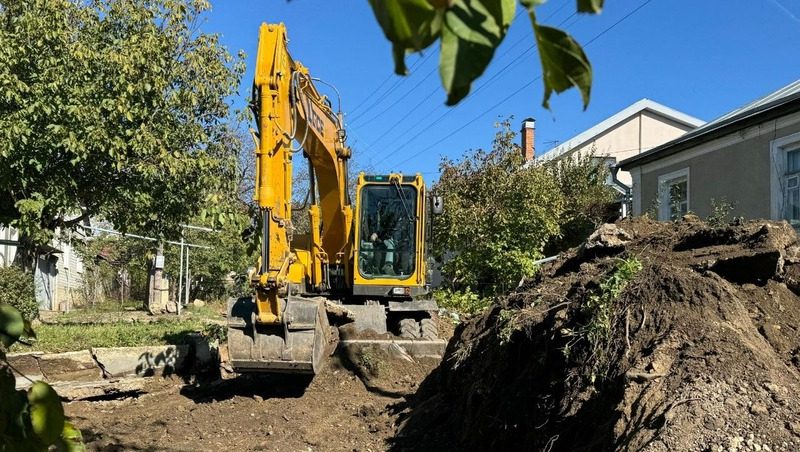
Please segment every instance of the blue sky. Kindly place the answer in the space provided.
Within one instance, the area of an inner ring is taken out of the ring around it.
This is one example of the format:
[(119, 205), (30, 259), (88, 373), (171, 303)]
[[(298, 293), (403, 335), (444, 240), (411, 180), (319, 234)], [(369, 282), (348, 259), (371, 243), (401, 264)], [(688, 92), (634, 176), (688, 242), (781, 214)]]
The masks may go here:
[(523, 13), (518, 16), (486, 72), (473, 86), (473, 93), (456, 107), (446, 107), (438, 75), (438, 48), (428, 49), (424, 55), (409, 55), (407, 62), (413, 73), (406, 77), (394, 76), (390, 49), (365, 0), (212, 0), (213, 9), (207, 16), (203, 31), (221, 34), (223, 43), (233, 52), (243, 49), (248, 55), (248, 70), (241, 88), (242, 103), (249, 94), (260, 22), (284, 22), (288, 29), (291, 55), (308, 67), (313, 75), (335, 85), (341, 93), (350, 143), (358, 164), (380, 171), (422, 172), (429, 181), (435, 179), (441, 155), (458, 159), (466, 150), (490, 146), (498, 118), (512, 116), (515, 129), (526, 116), (537, 119), (536, 152), (544, 151), (586, 129), (640, 99), (645, 97), (707, 121), (800, 78), (800, 0), (608, 0), (601, 16), (575, 15), (575, 0), (550, 0), (537, 12), (540, 21), (567, 29), (582, 45), (596, 39), (585, 47), (595, 72), (590, 108), (583, 112), (579, 95), (573, 91), (551, 98), (551, 112), (541, 107), (543, 90), (540, 67), (528, 19)]

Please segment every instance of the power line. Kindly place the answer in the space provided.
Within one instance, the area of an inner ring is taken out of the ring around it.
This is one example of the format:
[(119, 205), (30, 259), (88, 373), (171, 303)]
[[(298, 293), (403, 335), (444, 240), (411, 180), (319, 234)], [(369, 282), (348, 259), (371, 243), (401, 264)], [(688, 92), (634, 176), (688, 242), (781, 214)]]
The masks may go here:
[[(383, 138), (396, 129), (396, 126), (401, 123), (417, 110), (420, 106), (439, 90), (438, 84), (401, 118), (397, 121), (393, 121), (391, 125), (377, 138), (371, 144), (367, 144), (365, 150), (371, 149)], [(506, 49), (497, 57), (498, 61), (506, 55), (519, 44), (529, 38), (529, 36), (523, 36)], [(406, 97), (423, 82), (421, 80), (417, 85), (400, 98), (388, 108), (375, 116), (379, 116), (390, 108), (406, 98)], [(422, 116), (421, 120), (417, 122), (405, 130), (407, 131), (411, 130), (424, 120), (426, 116)], [(436, 66), (426, 75), (425, 80), (439, 68)], [(437, 105), (430, 111), (431, 113), (440, 105)], [(363, 123), (358, 126), (364, 126), (367, 123)], [(562, 7), (568, 4), (566, 2)]]
[[(436, 71), (437, 67), (435, 65), (423, 79), (417, 82), (411, 89), (407, 91), (396, 100), (380, 112), (370, 117), (364, 122), (358, 125), (361, 126), (365, 126), (384, 114), (400, 102), (406, 99), (409, 94), (416, 89)], [(355, 118), (354, 122), (358, 120)]]
[[(507, 74), (506, 69), (513, 65), (520, 63), (522, 57), (527, 53), (536, 47), (535, 43), (530, 46), (505, 66), (488, 79), (483, 81), (471, 94), (472, 98), (485, 87), (495, 82), (500, 77)], [(394, 152), (398, 151), (414, 141), (426, 131), (432, 128), (440, 122), (463, 103), (445, 111), (416, 134), (395, 148)], [(556, 26), (560, 26), (578, 14), (574, 12)], [(411, 128), (411, 129), (428, 118), (423, 115)]]
[[(365, 151), (370, 150), (383, 138), (396, 129), (396, 126), (401, 123), (411, 115), (420, 106), (439, 89), (436, 87), (405, 114), (400, 120), (392, 122), (391, 126), (386, 130), (376, 139), (365, 147)], [(505, 70), (512, 65), (519, 63), (519, 59), (536, 46), (534, 44), (515, 57), (514, 59), (488, 79), (484, 81), (472, 93), (473, 96), (483, 88), (501, 75), (505, 75)], [(450, 112), (458, 106), (448, 109), (448, 110), (437, 118), (434, 122), (413, 137), (395, 149), (398, 150), (413, 141), (418, 135), (439, 122)], [(529, 38), (529, 35), (525, 35), (516, 41), (496, 57), (496, 60), (500, 60), (514, 48)], [(436, 110), (439, 106), (437, 105), (425, 115), (421, 115), (419, 120), (409, 127), (405, 129), (404, 134), (412, 130), (427, 119), (427, 115)], [(554, 16), (571, 2), (565, 1), (558, 9), (544, 19), (546, 21)], [(559, 23), (560, 26), (577, 14), (573, 13)], [(404, 98), (402, 97), (392, 105), (394, 105)], [(516, 17), (520, 16), (519, 12)]]
[[(363, 105), (367, 102), (383, 88), (396, 74), (390, 73), (378, 86), (378, 87), (365, 97), (358, 105), (348, 112), (349, 114), (353, 114)], [(419, 59), (412, 64), (412, 70), (420, 61)], [(400, 80), (406, 79), (405, 77), (401, 77)]]
[(475, 117), (471, 120), (434, 143), (427, 147), (415, 153), (395, 165), (399, 166), (407, 162), (426, 151), (431, 149), (438, 145), (483, 117), (483, 116), (504, 103), (540, 79), (541, 79), (541, 75), (540, 75), (522, 86), (512, 93)]
[[(415, 153), (395, 165), (399, 166), (407, 162), (426, 151), (430, 150), (447, 139), (453, 136), (510, 99), (526, 88), (542, 78), (541, 74), (523, 85), (511, 94), (482, 112), (469, 121), (442, 138), (438, 140), (429, 146)], [(650, 3), (653, 0), (648, 0), (631, 11), (588, 41), (583, 47), (587, 47), (611, 30)]]
[[(351, 122), (355, 122), (364, 117), (367, 111), (381, 103), (382, 100), (387, 98), (401, 83), (409, 78), (410, 77), (402, 77), (396, 81), (391, 87), (365, 110), (360, 113), (353, 118)], [(399, 97), (396, 101), (376, 115), (377, 116), (381, 115), (386, 112), (399, 102), (403, 100), (405, 96), (409, 94), (425, 80), (429, 78), (438, 67), (434, 67), (431, 71), (428, 72), (422, 81), (418, 82), (415, 86), (404, 95)], [(419, 60), (420, 65), (425, 63), (431, 56), (434, 52), (431, 52), (423, 58), (421, 62)], [(513, 24), (522, 14), (523, 10), (519, 10), (512, 21)], [(523, 40), (521, 39), (510, 48), (512, 48)], [(565, 2), (559, 10), (564, 6), (569, 2)], [(355, 109), (350, 113), (354, 113)], [(371, 122), (372, 118), (371, 119), (367, 122)]]
[(795, 22), (800, 23), (800, 18), (796, 15), (790, 10), (782, 3), (778, 0), (771, 0), (779, 9)]
[[(411, 75), (407, 76), (398, 76), (394, 83), (376, 100), (373, 102), (360, 113), (355, 115), (352, 120), (352, 122), (363, 116), (371, 109), (373, 108), (400, 86), (400, 85), (411, 77)], [(413, 74), (414, 69), (428, 60), (435, 52), (431, 51), (422, 58), (416, 61), (409, 70)]]

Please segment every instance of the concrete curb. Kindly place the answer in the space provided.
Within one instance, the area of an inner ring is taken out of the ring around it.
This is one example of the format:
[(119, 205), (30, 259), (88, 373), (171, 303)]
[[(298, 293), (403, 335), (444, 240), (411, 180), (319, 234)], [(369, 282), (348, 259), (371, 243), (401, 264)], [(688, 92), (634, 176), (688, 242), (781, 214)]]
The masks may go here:
[(16, 388), (21, 389), (29, 387), (33, 381), (42, 380), (55, 386), (59, 384), (79, 384), (101, 386), (119, 378), (160, 376), (165, 377), (177, 374), (200, 373), (218, 368), (217, 344), (210, 344), (200, 335), (192, 336), (190, 344), (134, 347), (110, 347), (51, 354), (39, 352), (8, 354), (7, 358), (16, 378)]

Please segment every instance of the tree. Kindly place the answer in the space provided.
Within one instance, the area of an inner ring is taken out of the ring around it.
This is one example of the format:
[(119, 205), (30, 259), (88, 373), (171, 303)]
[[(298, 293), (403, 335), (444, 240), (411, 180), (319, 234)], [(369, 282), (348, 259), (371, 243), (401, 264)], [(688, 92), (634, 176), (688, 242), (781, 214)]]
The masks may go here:
[(432, 190), (444, 198), (444, 214), (434, 219), (434, 254), (445, 261), (442, 269), (450, 289), (461, 290), (467, 289), (482, 296), (491, 295), (511, 289), (524, 277), (532, 276), (536, 269), (534, 262), (543, 256), (543, 250), (555, 253), (584, 240), (597, 224), (607, 220), (608, 205), (615, 200), (613, 190), (606, 185), (606, 170), (591, 153), (548, 164), (525, 165), (520, 148), (516, 144), (516, 133), (511, 130), (509, 121), (502, 121), (490, 152), (479, 150), (468, 152), (459, 162), (444, 158), (440, 166), (441, 177)]
[[(421, 51), (440, 41), (440, 77), (447, 96), (447, 105), (455, 105), (469, 93), (472, 82), (480, 76), (492, 60), (495, 50), (502, 42), (515, 16), (517, 5), (516, 0), (369, 0), (376, 18), (388, 40), (392, 42), (396, 74), (406, 76), (405, 56), (407, 52)], [(553, 91), (559, 93), (573, 87), (579, 89), (583, 99), (584, 109), (588, 106), (592, 81), (592, 68), (583, 50), (576, 40), (562, 30), (541, 24), (536, 19), (535, 8), (547, 0), (520, 0), (521, 6), (525, 8), (531, 22), (541, 61), (544, 87), (544, 107), (549, 109), (549, 99)], [(604, 0), (577, 0), (577, 10), (581, 13), (598, 14), (602, 9)]]
[(510, 289), (523, 277), (531, 275), (535, 269), (534, 261), (542, 256), (542, 249), (548, 241), (559, 233), (559, 223), (565, 204), (556, 181), (539, 166), (525, 166), (522, 155), (514, 140), (516, 135), (510, 128), (510, 123), (506, 121), (500, 124), (491, 151), (476, 150), (466, 153), (459, 162), (444, 158), (440, 166), (440, 178), (432, 190), (444, 198), (445, 212), (434, 220), (434, 254), (441, 256), (453, 256), (444, 262), (443, 273), (449, 278), (449, 285), (456, 289), (470, 288), (482, 294), (487, 294)]
[[(240, 295), (241, 285), (228, 285), (230, 275), (235, 274), (234, 281), (240, 281), (246, 274), (247, 268), (256, 265), (256, 256), (249, 252), (247, 245), (242, 239), (241, 234), (248, 224), (247, 207), (239, 206), (241, 212), (234, 216), (235, 220), (227, 221), (214, 232), (201, 231), (188, 229), (184, 231), (185, 242), (205, 246), (204, 248), (189, 247), (189, 270), (193, 286), (188, 288), (184, 285), (185, 290), (189, 290), (190, 299), (199, 298), (206, 300), (216, 300)], [(165, 247), (165, 270), (171, 277), (170, 284), (173, 288), (178, 287), (180, 271), (180, 247), (172, 244)]]
[(237, 138), (226, 122), (229, 112), (228, 97), (235, 95), (243, 69), (242, 57), (233, 58), (214, 35), (198, 32), (198, 22), (210, 5), (204, 0), (86, 0), (1, 0), (0, 9), (0, 223), (17, 227), (30, 247), (48, 241), (56, 229), (73, 229), (89, 217), (103, 217), (122, 231), (135, 230), (155, 236), (177, 236), (179, 224), (203, 211), (217, 219), (227, 219), (226, 205), (219, 200), (235, 181)]

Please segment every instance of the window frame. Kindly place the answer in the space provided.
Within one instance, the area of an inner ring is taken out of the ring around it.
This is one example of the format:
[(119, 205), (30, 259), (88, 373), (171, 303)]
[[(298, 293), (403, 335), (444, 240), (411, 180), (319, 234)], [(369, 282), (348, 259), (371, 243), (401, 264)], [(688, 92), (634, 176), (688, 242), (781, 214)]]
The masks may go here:
[[(360, 263), (360, 258), (365, 251), (361, 242), (364, 241), (365, 225), (364, 221), (368, 212), (365, 196), (366, 192), (371, 188), (380, 187), (385, 187), (390, 190), (394, 188), (392, 184), (374, 183), (363, 184), (358, 195), (359, 203), (358, 236), (356, 240), (357, 246), (356, 266), (361, 277), (368, 280), (387, 280), (406, 281), (414, 276), (418, 270), (418, 260), (416, 243), (419, 241), (417, 236), (420, 232), (418, 226), (419, 219), (417, 202), (419, 200), (417, 187), (410, 184), (398, 184), (401, 190), (409, 189), (413, 191), (413, 195), (407, 199), (412, 204), (409, 209), (414, 217), (414, 221), (412, 230), (414, 235), (411, 245), (413, 259), (411, 260), (412, 270), (409, 274), (405, 275), (370, 274), (365, 272)], [(381, 250), (371, 249), (372, 254)], [(393, 248), (392, 252), (401, 252)]]
[(687, 213), (691, 211), (691, 187), (690, 168), (686, 167), (672, 172), (658, 176), (658, 182), (657, 197), (659, 206), (658, 211), (658, 219), (661, 221), (671, 221), (670, 215), (671, 205), (669, 197), (669, 187), (673, 181), (686, 178), (686, 197)]
[(800, 132), (771, 140), (770, 145), (770, 215), (772, 220), (789, 220), (786, 218), (787, 196), (787, 189), (786, 182), (787, 178), (800, 173), (796, 172), (791, 175), (787, 174), (788, 168), (788, 153), (792, 151), (800, 150)]

